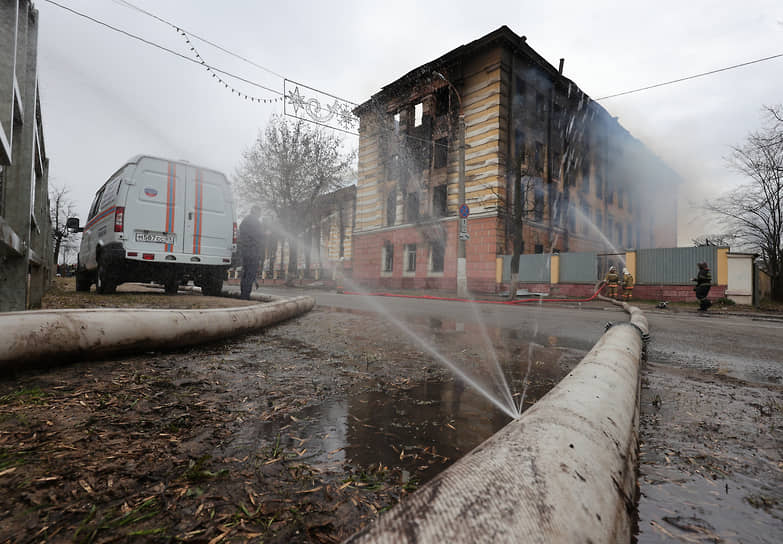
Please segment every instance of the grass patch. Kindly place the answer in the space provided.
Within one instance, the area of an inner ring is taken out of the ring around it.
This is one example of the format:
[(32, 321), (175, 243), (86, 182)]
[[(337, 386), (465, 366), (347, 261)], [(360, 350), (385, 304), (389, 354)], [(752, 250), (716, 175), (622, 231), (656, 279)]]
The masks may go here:
[(184, 474), (184, 478), (190, 482), (195, 483), (218, 477), (224, 476), (228, 474), (228, 469), (222, 469), (217, 472), (215, 472), (205, 469), (204, 466), (212, 457), (208, 455), (205, 455), (196, 460), (190, 460), (187, 468)]
[(34, 404), (44, 404), (44, 400), (47, 396), (47, 393), (37, 387), (32, 388), (26, 388), (1, 396), (0, 397), (0, 404), (8, 404), (17, 403), (21, 405)]
[[(157, 506), (157, 499), (151, 498), (143, 502), (126, 514), (117, 516), (116, 510), (95, 523), (97, 509), (94, 505), (85, 518), (80, 524), (74, 535), (73, 541), (83, 544), (88, 544), (94, 542), (96, 538), (101, 531), (110, 531), (114, 533), (120, 528), (146, 520), (158, 515), (160, 511)], [(158, 534), (164, 529), (152, 529), (148, 530), (141, 530), (131, 533), (138, 535)]]

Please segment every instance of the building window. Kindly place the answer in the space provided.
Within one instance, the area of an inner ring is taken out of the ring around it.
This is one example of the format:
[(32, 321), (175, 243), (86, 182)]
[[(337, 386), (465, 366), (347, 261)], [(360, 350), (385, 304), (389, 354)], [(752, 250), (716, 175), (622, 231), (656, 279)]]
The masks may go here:
[(555, 103), (553, 106), (553, 124), (555, 128), (560, 129), (562, 124), (563, 118), (563, 112), (562, 108), (559, 104)]
[(534, 166), (537, 173), (541, 173), (543, 169), (543, 144), (539, 142), (535, 142), (534, 161)]
[(545, 115), (545, 101), (544, 96), (540, 93), (536, 93), (536, 115), (539, 120), (543, 120)]
[(623, 208), (624, 200), (624, 192), (622, 188), (618, 188), (618, 208), (622, 209)]
[(617, 238), (618, 246), (621, 247), (623, 246), (623, 228), (622, 224), (618, 223), (616, 226), (617, 232)]
[(627, 224), (627, 241), (628, 247), (634, 247), (633, 238), (633, 230), (631, 224)]
[(399, 134), (400, 124), (400, 117), (401, 117), (399, 112), (398, 112), (394, 114), (393, 119), (394, 132), (395, 134)]
[(590, 186), (590, 160), (586, 157), (582, 159), (581, 167), (582, 183), (582, 191), (589, 194)]
[(535, 244), (534, 248), (534, 252), (537, 254), (539, 254), (543, 253), (543, 245), (541, 244)]
[(553, 178), (560, 179), (562, 156), (560, 152), (555, 152), (553, 156), (552, 173)]
[(448, 157), (448, 138), (442, 138), (435, 141), (434, 158), (433, 167), (436, 169), (445, 167), (447, 165)]
[(517, 128), (514, 134), (515, 151), (519, 160), (519, 164), (524, 164), (526, 160), (526, 148), (525, 133), (521, 129)]
[(544, 213), (544, 191), (540, 187), (536, 187), (534, 194), (534, 217), (536, 221), (542, 221)]
[(591, 207), (586, 203), (582, 203), (583, 222), (582, 220), (583, 226), (583, 233), (587, 233), (589, 229), (589, 226), (591, 214)]
[(597, 210), (596, 213), (596, 218), (595, 223), (596, 227), (600, 230), (602, 229), (603, 219), (602, 213), (601, 212)]
[(516, 76), (515, 81), (516, 91), (515, 91), (518, 98), (519, 105), (524, 104), (526, 92), (526, 85), (524, 79), (520, 76)]
[(419, 102), (414, 107), (414, 127), (418, 127), (422, 125), (423, 119), (423, 103)]
[(409, 223), (413, 223), (418, 221), (419, 217), (419, 197), (417, 193), (413, 192), (407, 195), (406, 204), (406, 221)]
[(382, 271), (390, 274), (393, 270), (394, 250), (393, 244), (389, 240), (384, 242), (382, 258), (383, 266)]
[(387, 226), (393, 226), (396, 221), (396, 211), (397, 205), (396, 201), (397, 194), (396, 189), (392, 189), (389, 193), (386, 200), (386, 222)]
[(435, 116), (438, 117), (445, 115), (449, 112), (449, 106), (450, 90), (448, 86), (444, 86), (439, 89), (435, 92)]
[(443, 241), (437, 241), (430, 244), (430, 272), (436, 273), (440, 273), (444, 271), (444, 261), (445, 249)]
[(614, 222), (613, 218), (609, 217), (607, 217), (607, 226), (606, 233), (609, 238), (613, 237), (614, 229)]
[(400, 168), (400, 164), (399, 157), (396, 153), (390, 156), (388, 164), (388, 175), (387, 179), (393, 180), (397, 180), (399, 178)]
[(405, 272), (416, 272), (416, 244), (407, 244), (405, 247)]
[(447, 214), (447, 185), (443, 184), (433, 188), (433, 216), (438, 217), (445, 217)]

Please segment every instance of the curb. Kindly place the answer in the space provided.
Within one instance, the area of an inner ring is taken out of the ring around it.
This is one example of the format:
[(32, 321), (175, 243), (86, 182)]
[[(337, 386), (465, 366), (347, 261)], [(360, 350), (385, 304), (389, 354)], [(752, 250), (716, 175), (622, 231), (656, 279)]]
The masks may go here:
[(96, 358), (127, 351), (169, 349), (198, 344), (242, 334), (294, 317), (311, 310), (316, 302), (313, 297), (302, 296), (263, 304), (230, 308), (188, 310), (128, 309), (53, 310), (0, 313), (0, 370), (37, 363), (52, 363), (80, 358)]

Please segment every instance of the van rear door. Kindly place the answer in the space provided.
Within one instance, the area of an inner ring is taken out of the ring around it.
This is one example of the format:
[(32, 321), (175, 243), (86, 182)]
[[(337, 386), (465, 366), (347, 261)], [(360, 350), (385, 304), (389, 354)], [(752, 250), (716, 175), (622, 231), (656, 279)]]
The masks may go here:
[(149, 157), (142, 157), (139, 161), (133, 177), (133, 185), (128, 192), (125, 217), (125, 231), (129, 241), (128, 246), (141, 251), (156, 253), (182, 253), (185, 242), (184, 230), (185, 222), (185, 203), (187, 191), (188, 166), (175, 162)]
[(233, 224), (233, 205), (227, 180), (223, 174), (206, 169), (189, 166), (186, 202), (184, 253), (188, 254), (230, 258), (232, 250)]

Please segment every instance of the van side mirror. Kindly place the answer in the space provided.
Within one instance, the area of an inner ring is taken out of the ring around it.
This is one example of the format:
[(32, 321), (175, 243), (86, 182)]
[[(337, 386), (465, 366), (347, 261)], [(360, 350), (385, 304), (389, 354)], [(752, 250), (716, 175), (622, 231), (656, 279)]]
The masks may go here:
[(66, 228), (74, 232), (81, 232), (84, 230), (80, 226), (79, 218), (75, 217), (67, 218), (66, 224)]

